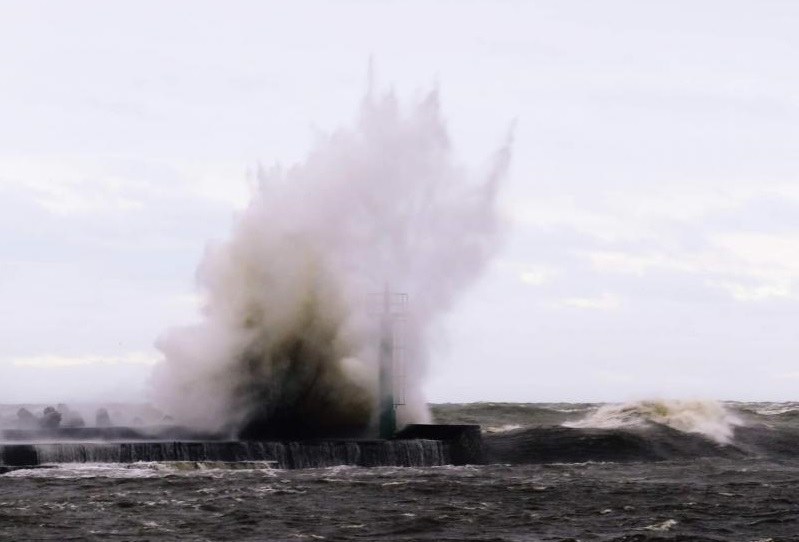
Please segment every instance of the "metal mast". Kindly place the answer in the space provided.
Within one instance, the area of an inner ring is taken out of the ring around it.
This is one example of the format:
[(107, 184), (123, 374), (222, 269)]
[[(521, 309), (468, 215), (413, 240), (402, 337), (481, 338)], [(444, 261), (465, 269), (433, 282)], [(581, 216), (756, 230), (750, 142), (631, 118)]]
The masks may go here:
[[(407, 294), (397, 293), (392, 294), (386, 284), (383, 295), (380, 327), (379, 366), (379, 438), (387, 439), (393, 437), (397, 429), (396, 406), (404, 404), (404, 349), (400, 339), (401, 337), (398, 327), (404, 318), (405, 307), (407, 303)], [(399, 394), (394, 393), (398, 388)]]

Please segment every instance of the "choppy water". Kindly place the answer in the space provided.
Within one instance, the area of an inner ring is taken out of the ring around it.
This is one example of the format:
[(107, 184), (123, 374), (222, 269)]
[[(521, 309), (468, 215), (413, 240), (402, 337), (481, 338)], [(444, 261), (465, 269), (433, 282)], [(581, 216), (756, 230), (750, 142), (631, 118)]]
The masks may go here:
[[(495, 464), (463, 467), (381, 468), (334, 467), (322, 469), (280, 470), (263, 463), (197, 463), (69, 464), (48, 469), (16, 471), (0, 476), (0, 540), (506, 540), (510, 541), (581, 540), (617, 541), (674, 540), (799, 541), (799, 410), (788, 404), (730, 404), (722, 414), (685, 405), (649, 410), (603, 412), (591, 424), (604, 427), (562, 427), (597, 415), (595, 405), (471, 405), (438, 405), (434, 412), (440, 421), (480, 423), (495, 432), (485, 435)], [(730, 422), (731, 434), (727, 441), (715, 434), (713, 422)], [(581, 462), (580, 451), (606, 455), (613, 460)]]

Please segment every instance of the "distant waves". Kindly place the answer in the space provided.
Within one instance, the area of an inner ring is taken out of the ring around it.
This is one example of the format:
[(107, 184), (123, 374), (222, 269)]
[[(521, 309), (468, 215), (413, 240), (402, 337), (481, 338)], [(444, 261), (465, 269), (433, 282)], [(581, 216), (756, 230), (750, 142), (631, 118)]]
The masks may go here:
[(756, 457), (780, 459), (799, 457), (799, 405), (795, 403), (722, 403), (710, 401), (643, 401), (625, 404), (548, 404), (482, 403), (434, 405), (433, 412), (438, 421), (479, 423), (483, 426), (487, 460), (492, 463), (526, 464), (545, 463), (658, 461), (704, 457), (747, 458)]

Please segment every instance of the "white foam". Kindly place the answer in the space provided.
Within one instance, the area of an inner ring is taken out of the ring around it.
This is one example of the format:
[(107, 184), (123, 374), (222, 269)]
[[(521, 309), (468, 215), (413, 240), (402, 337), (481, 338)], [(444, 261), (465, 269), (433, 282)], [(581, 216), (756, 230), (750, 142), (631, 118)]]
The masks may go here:
[(720, 402), (707, 400), (649, 400), (623, 404), (603, 405), (581, 420), (563, 423), (563, 426), (578, 428), (606, 428), (641, 427), (654, 423), (661, 424), (683, 432), (700, 433), (720, 443), (728, 443), (732, 437), (735, 426), (743, 425), (743, 421), (729, 411)]
[(668, 532), (679, 523), (673, 519), (668, 519), (660, 523), (650, 525), (642, 528), (646, 530), (657, 532)]
[(63, 479), (86, 478), (158, 478), (168, 475), (204, 475), (208, 476), (224, 472), (245, 471), (257, 470), (268, 476), (276, 476), (272, 462), (261, 461), (243, 462), (209, 462), (174, 461), (170, 462), (99, 463), (64, 463), (47, 465), (43, 468), (20, 469), (12, 471), (4, 475), (5, 477), (24, 478), (59, 478)]
[(522, 426), (518, 424), (506, 424), (501, 426), (490, 426), (484, 429), (486, 433), (502, 433), (516, 430), (522, 428)]

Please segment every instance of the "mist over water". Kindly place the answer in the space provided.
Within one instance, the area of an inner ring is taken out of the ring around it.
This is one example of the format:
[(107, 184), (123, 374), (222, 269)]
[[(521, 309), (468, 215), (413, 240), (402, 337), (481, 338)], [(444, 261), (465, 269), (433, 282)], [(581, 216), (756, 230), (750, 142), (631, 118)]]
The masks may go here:
[(391, 93), (376, 94), (371, 88), (362, 101), (354, 123), (320, 138), (302, 162), (288, 168), (275, 167), (260, 174), (250, 203), (237, 219), (228, 241), (208, 244), (196, 275), (204, 301), (200, 324), (168, 330), (156, 343), (165, 357), (153, 373), (154, 402), (182, 424), (234, 434), (249, 426), (269, 426), (282, 433), (310, 436), (364, 434), (376, 421), (379, 323), (372, 294), (381, 293), (386, 286), (410, 296), (403, 328), (405, 405), (398, 410), (400, 424), (430, 419), (421, 384), (436, 323), (482, 271), (496, 251), (500, 229), (496, 205), (497, 192), (510, 160), (510, 141), (500, 148), (484, 172), (476, 173), (458, 164), (453, 158), (436, 91), (407, 108)]

